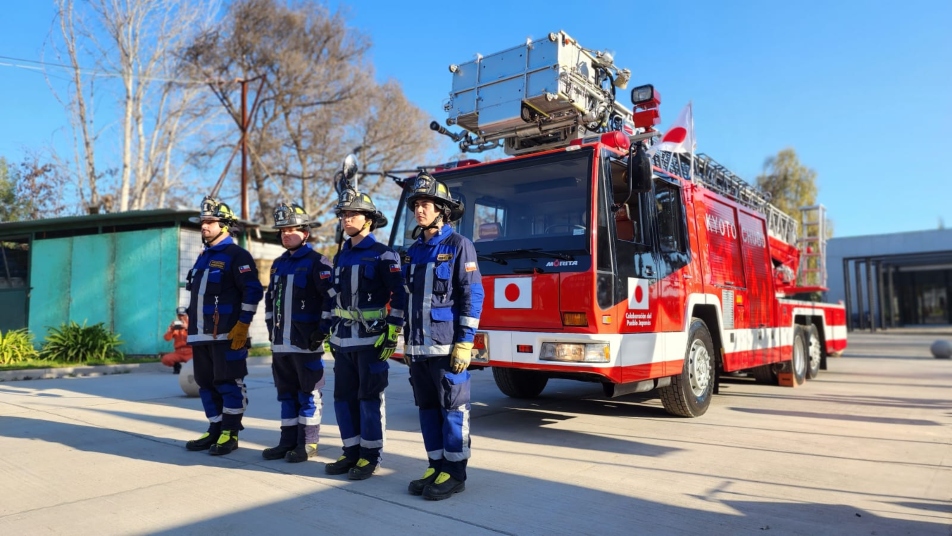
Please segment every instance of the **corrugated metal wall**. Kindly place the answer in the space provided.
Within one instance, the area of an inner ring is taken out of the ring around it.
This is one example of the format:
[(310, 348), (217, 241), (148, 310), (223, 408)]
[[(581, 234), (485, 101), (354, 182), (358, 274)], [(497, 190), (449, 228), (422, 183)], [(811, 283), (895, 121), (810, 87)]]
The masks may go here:
[(89, 325), (101, 322), (120, 335), (124, 343), (120, 350), (127, 354), (156, 354), (171, 350), (171, 346), (161, 338), (170, 321), (174, 319), (174, 310), (178, 303), (178, 227), (39, 240), (33, 242), (29, 330), (36, 335), (37, 346), (41, 344), (50, 326), (58, 326), (71, 320)]

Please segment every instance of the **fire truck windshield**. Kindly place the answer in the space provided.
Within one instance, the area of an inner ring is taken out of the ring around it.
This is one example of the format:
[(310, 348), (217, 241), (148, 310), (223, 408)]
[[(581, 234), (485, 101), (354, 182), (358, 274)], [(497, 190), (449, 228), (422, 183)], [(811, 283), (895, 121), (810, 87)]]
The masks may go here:
[[(568, 271), (583, 270), (590, 265), (591, 181), (593, 151), (589, 148), (573, 151), (564, 151), (435, 173), (437, 179), (446, 183), (453, 196), (465, 205), (464, 217), (453, 225), (456, 231), (473, 240), (477, 252), (482, 258), (481, 269), (484, 273), (518, 273), (528, 269), (539, 269), (543, 271)], [(411, 211), (404, 206), (402, 213), (398, 214), (394, 226), (393, 247), (405, 250), (413, 242), (412, 235), (416, 222)]]

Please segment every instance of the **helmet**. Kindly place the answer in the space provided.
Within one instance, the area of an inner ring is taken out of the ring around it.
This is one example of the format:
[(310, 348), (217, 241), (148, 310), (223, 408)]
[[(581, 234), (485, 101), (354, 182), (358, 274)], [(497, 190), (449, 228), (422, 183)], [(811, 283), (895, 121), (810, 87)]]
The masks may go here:
[(289, 205), (284, 202), (276, 207), (273, 213), (274, 223), (274, 227), (279, 229), (284, 228), (294, 228), (299, 227), (310, 228), (309, 216), (301, 206), (296, 204)]
[(176, 310), (176, 315), (187, 315), (187, 311), (186, 307), (177, 307)]
[(371, 230), (386, 226), (388, 222), (387, 218), (378, 210), (369, 195), (357, 192), (356, 190), (348, 188), (341, 192), (338, 203), (335, 208), (335, 212), (338, 217), (342, 217), (343, 212), (348, 211), (354, 211), (363, 213), (371, 222)]
[(453, 222), (459, 220), (462, 216), (464, 212), (464, 208), (458, 201), (453, 199), (446, 185), (442, 182), (435, 179), (425, 171), (421, 171), (414, 180), (411, 187), (412, 192), (407, 199), (407, 205), (412, 208), (414, 204), (417, 200), (426, 199), (432, 200), (437, 208), (443, 212), (448, 222)]
[(200, 216), (189, 218), (190, 222), (197, 223), (210, 220), (222, 222), (223, 227), (237, 222), (237, 218), (228, 205), (210, 196), (206, 196), (202, 201), (200, 209)]

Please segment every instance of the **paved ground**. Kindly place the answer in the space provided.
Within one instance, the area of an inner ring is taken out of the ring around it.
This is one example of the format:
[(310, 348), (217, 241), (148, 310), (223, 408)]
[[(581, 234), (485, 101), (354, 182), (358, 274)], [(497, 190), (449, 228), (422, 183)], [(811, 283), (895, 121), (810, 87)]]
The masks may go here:
[[(406, 482), (421, 475), (425, 462), (405, 367), (394, 365), (387, 394), (389, 431), (383, 471), (365, 482), (324, 476), (322, 463), (338, 456), (340, 443), (331, 403), (327, 403), (319, 459), (301, 464), (263, 461), (259, 450), (277, 441), (277, 409), (269, 367), (258, 360), (248, 379), (250, 404), (239, 451), (222, 458), (184, 451), (183, 443), (205, 428), (198, 399), (183, 397), (175, 376), (144, 367), (135, 373), (83, 378), (0, 382), (0, 534), (441, 534), (878, 534), (952, 535), (952, 361), (932, 359), (928, 348), (935, 337), (931, 334), (852, 334), (851, 347), (814, 381), (795, 389), (755, 385), (745, 379), (726, 380), (707, 414), (695, 420), (667, 417), (657, 400), (640, 398), (603, 399), (597, 385), (554, 380), (537, 401), (514, 401), (499, 394), (488, 370), (474, 373), (473, 448), (467, 492), (435, 504), (406, 494)], [(331, 399), (333, 376), (324, 392)]]

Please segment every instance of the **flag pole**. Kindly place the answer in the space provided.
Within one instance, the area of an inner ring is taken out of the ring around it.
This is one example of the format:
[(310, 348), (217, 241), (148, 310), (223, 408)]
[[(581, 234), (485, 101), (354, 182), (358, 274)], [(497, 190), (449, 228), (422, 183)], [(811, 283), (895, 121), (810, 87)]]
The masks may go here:
[(693, 101), (689, 101), (688, 108), (689, 106), (689, 115), (690, 121), (689, 130), (691, 134), (690, 161), (690, 182), (694, 185), (694, 168), (695, 166), (694, 159), (696, 140), (696, 136), (694, 128), (693, 115)]

